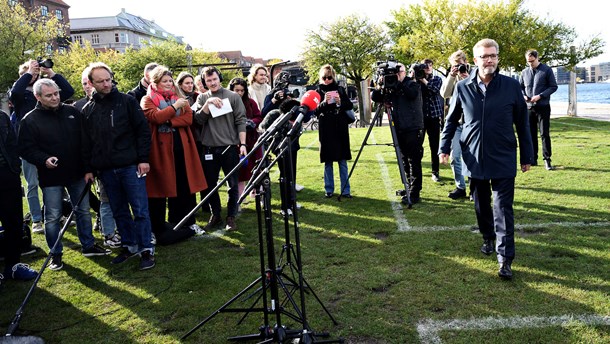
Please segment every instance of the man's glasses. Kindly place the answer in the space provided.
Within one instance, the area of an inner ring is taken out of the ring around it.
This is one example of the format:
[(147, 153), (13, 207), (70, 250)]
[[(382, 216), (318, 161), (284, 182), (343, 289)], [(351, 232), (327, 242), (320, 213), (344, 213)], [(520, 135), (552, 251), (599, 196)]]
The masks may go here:
[(331, 76), (323, 76), (322, 79), (325, 80), (333, 80), (333, 77)]
[(490, 55), (486, 55), (478, 56), (478, 58), (480, 58), (482, 60), (489, 60), (487, 59), (495, 60), (499, 57), (498, 56), (497, 54), (488, 54)]

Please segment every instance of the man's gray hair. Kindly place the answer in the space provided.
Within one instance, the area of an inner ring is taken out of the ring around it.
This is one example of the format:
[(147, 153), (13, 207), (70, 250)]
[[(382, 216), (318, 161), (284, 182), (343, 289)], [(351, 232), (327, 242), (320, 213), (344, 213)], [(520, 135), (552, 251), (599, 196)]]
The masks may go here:
[(51, 79), (46, 78), (42, 78), (35, 82), (33, 86), (33, 91), (35, 95), (41, 96), (43, 86), (52, 87), (56, 89), (57, 91), (61, 91), (58, 85)]

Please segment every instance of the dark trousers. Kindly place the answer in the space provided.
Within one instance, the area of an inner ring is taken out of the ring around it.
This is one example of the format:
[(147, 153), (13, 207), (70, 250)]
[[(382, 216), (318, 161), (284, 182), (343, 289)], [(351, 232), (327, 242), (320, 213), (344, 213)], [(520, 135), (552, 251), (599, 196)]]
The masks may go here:
[[(479, 229), (485, 240), (496, 240), (496, 250), (499, 262), (508, 261), (512, 261), (515, 255), (514, 232), (514, 215), (513, 211), (514, 189), (514, 178), (487, 179), (483, 180), (479, 179), (471, 178), (471, 187), (473, 194), (476, 215)], [(493, 210), (491, 206), (492, 190), (493, 192)]]
[(530, 130), (534, 152), (534, 161), (538, 160), (538, 130), (540, 134), (542, 145), (542, 155), (544, 160), (550, 160), (552, 153), (551, 149), (550, 128), (550, 114), (551, 110), (550, 105), (535, 105), (529, 110)]
[(428, 136), (428, 140), (431, 152), (431, 168), (432, 172), (439, 172), (439, 158), (438, 153), (440, 141), (441, 123), (441, 119), (439, 118), (424, 117), (424, 138), (427, 132)]
[(421, 162), (423, 155), (423, 146), (424, 134), (423, 130), (416, 130), (412, 131), (397, 131), (398, 144), (403, 156), (404, 169), (410, 182), (410, 192), (411, 196), (419, 197), (422, 186), (422, 167)]
[(9, 270), (16, 264), (20, 262), (20, 256), (22, 247), (23, 227), (22, 192), (18, 177), (11, 178), (11, 180), (4, 179), (4, 175), (12, 174), (6, 167), (0, 167), (3, 183), (9, 183), (9, 185), (5, 184), (0, 192), (0, 221), (4, 229), (4, 239), (0, 248), (4, 254), (5, 260), (5, 269)]
[[(221, 169), (226, 177), (239, 162), (239, 149), (235, 146), (222, 146), (220, 147), (204, 147), (201, 159), (204, 172), (208, 187), (203, 193), (205, 198), (213, 188), (217, 185)], [(227, 216), (235, 217), (237, 213), (238, 187), (238, 171), (228, 178), (228, 187), (229, 185), (228, 195)], [(220, 198), (217, 191), (209, 197), (209, 202), (211, 211), (213, 215), (220, 216), (221, 210)]]

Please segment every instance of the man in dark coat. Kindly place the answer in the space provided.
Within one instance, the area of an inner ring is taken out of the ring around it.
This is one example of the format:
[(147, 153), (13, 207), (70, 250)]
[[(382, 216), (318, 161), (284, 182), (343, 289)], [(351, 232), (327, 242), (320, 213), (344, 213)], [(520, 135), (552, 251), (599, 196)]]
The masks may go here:
[(146, 65), (143, 72), (143, 77), (137, 86), (126, 94), (133, 96), (139, 104), (141, 100), (147, 92), (148, 87), (150, 84), (150, 75), (149, 75), (152, 70), (158, 66), (158, 63), (152, 62)]
[[(513, 203), (517, 161), (516, 149), (517, 145), (513, 125), (517, 129), (520, 152), (520, 163), (522, 172), (529, 171), (533, 156), (527, 110), (518, 81), (498, 73), (498, 59), (499, 47), (496, 41), (489, 39), (482, 39), (473, 48), (474, 61), (477, 67), (469, 77), (459, 82), (452, 98), (445, 126), (441, 136), (441, 142), (439, 150), (440, 159), (444, 163), (448, 162), (452, 138), (463, 114), (463, 129), (460, 140), (464, 161), (470, 173), (478, 225), (484, 240), (481, 250), (484, 254), (489, 255), (494, 252), (494, 240), (496, 240), (495, 249), (500, 267), (498, 274), (502, 279), (512, 279), (511, 265), (515, 255)], [(493, 190), (493, 211), (490, 205)]]

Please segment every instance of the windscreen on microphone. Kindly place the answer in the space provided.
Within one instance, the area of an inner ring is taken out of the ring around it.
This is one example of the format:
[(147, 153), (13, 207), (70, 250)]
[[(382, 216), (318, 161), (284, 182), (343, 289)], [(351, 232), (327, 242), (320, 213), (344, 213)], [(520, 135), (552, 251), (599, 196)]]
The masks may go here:
[(312, 111), (316, 109), (320, 102), (321, 98), (319, 94), (319, 93), (314, 90), (310, 90), (306, 92), (305, 93), (301, 99), (301, 105), (307, 107), (308, 111)]

